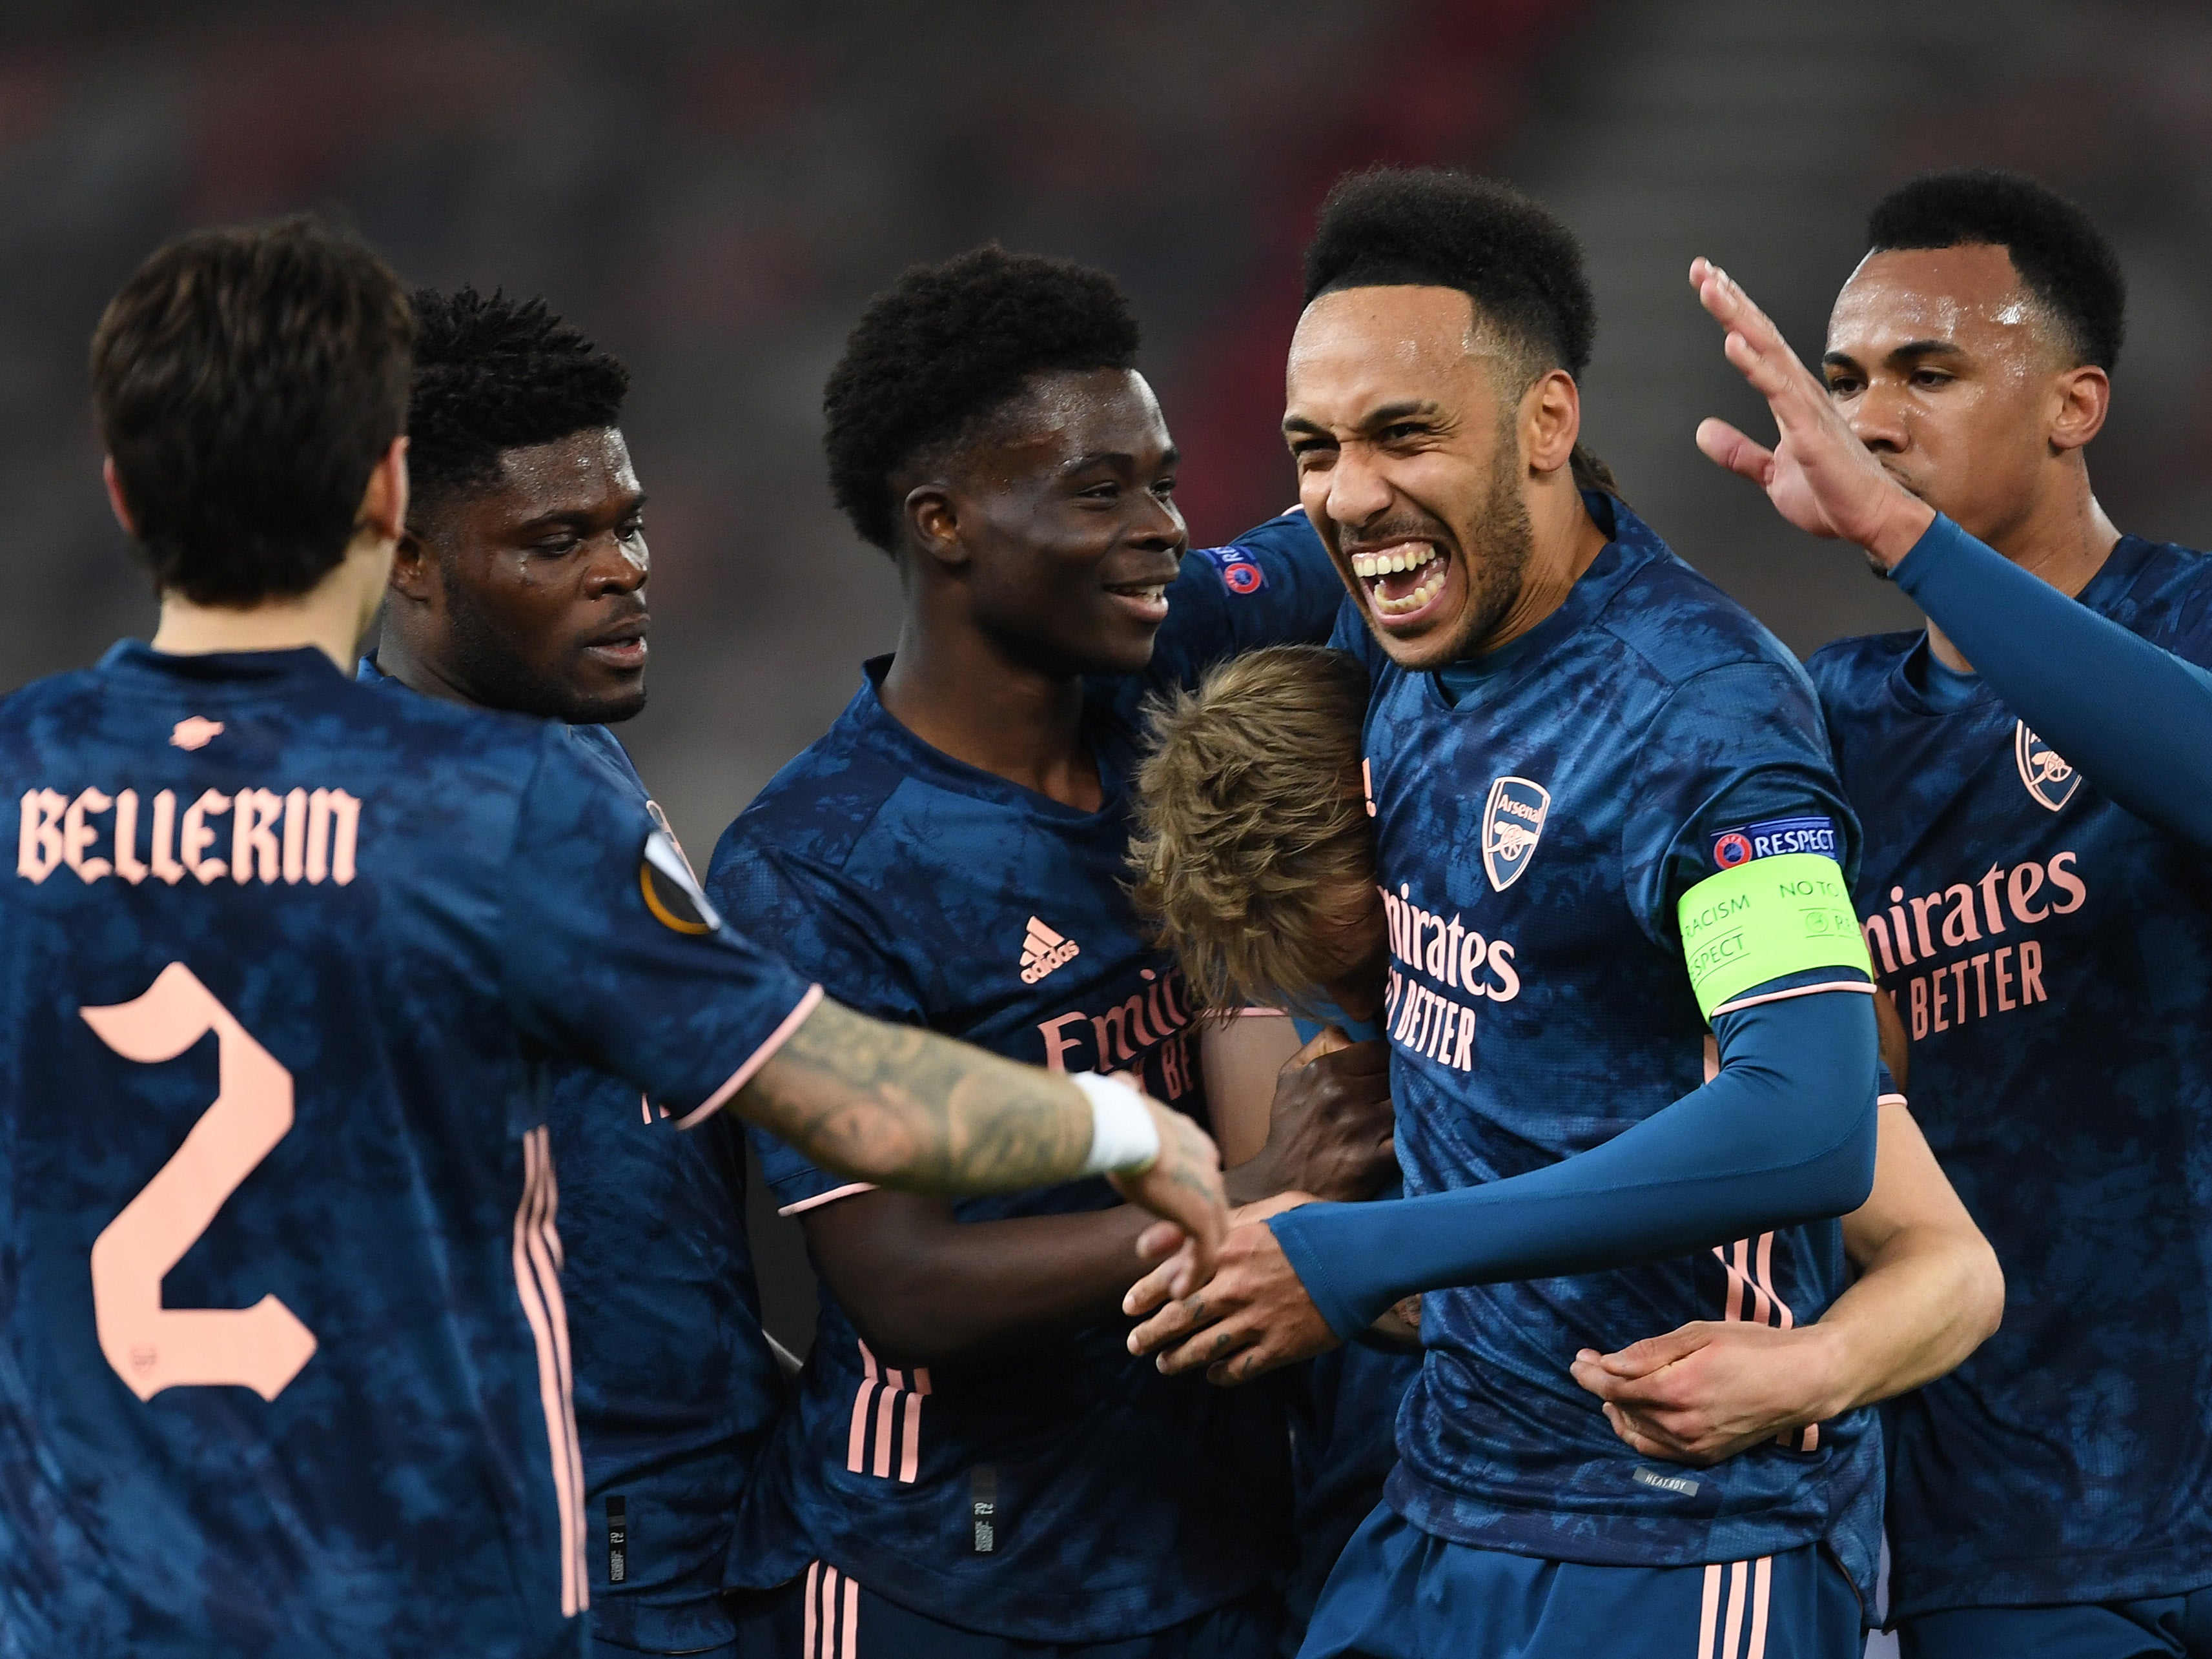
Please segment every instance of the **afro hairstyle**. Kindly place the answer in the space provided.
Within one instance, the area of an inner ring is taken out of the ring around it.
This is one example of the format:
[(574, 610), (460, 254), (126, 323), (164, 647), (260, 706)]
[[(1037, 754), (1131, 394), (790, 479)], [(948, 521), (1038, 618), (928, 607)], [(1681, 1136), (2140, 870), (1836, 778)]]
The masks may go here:
[(1456, 289), (1468, 295), (1478, 310), (1517, 348), (1530, 378), (1557, 367), (1578, 378), (1588, 365), (1596, 330), (1595, 304), (1577, 239), (1552, 213), (1511, 187), (1454, 169), (1377, 167), (1341, 178), (1324, 200), (1315, 234), (1305, 250), (1304, 304), (1329, 292), (1357, 287), (1417, 285)]
[(421, 289), (412, 297), (418, 330), (408, 419), (410, 471), (416, 500), (428, 507), (497, 478), (502, 451), (553, 442), (575, 433), (617, 425), (629, 380), (625, 366), (550, 311), (542, 298), (514, 301), (498, 290), (487, 298), (470, 286), (448, 294)]
[(901, 505), (894, 488), (895, 477), (926, 455), (962, 443), (1023, 391), (1028, 377), (1042, 373), (1134, 368), (1141, 336), (1126, 297), (1110, 276), (1066, 260), (1009, 253), (992, 243), (937, 264), (912, 266), (865, 309), (826, 385), (824, 444), (834, 499), (866, 541), (896, 554)]
[(2063, 327), (2079, 362), (2112, 371), (2123, 345), (2126, 293), (2124, 276), (2112, 248), (2083, 210), (2034, 179), (2015, 173), (1984, 168), (1957, 168), (1923, 173), (1893, 190), (1872, 209), (1866, 226), (1869, 248), (1877, 252), (1987, 245), (2004, 247), (2024, 287)]

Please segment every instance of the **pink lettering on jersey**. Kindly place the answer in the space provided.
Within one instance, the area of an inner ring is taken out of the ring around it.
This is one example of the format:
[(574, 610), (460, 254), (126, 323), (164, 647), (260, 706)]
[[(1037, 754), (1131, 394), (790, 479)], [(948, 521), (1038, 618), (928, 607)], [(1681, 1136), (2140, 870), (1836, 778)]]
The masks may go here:
[(1075, 1009), (1039, 1022), (1036, 1028), (1044, 1048), (1046, 1066), (1054, 1071), (1137, 1071), (1153, 1096), (1173, 1103), (1190, 1090), (1198, 1081), (1184, 1033), (1194, 1015), (1182, 999), (1180, 975), (1172, 971), (1164, 975), (1148, 969), (1140, 971), (1141, 989), (1101, 1015)]
[[(2053, 917), (2070, 915), (2084, 907), (2088, 895), (2076, 852), (2067, 848), (2047, 860), (1994, 865), (1973, 881), (1954, 883), (1927, 895), (1908, 897), (1900, 887), (1891, 888), (1889, 906), (1863, 919), (1862, 930), (1880, 975), (1906, 981), (1891, 988), (1915, 1041), (2048, 1000), (2043, 980), (2044, 943), (2033, 936), (1999, 944), (2001, 935), (2033, 930)], [(1934, 957), (1961, 952), (1937, 966)]]
[(162, 1279), (210, 1225), (221, 1206), (291, 1128), (294, 1119), (293, 1079), (181, 962), (166, 966), (144, 994), (125, 1004), (81, 1008), (81, 1016), (111, 1050), (143, 1065), (174, 1060), (212, 1030), (218, 1042), (218, 1093), (174, 1154), (98, 1236), (89, 1256), (96, 1328), (103, 1355), (142, 1401), (172, 1386), (237, 1385), (272, 1401), (310, 1360), (318, 1345), (313, 1334), (273, 1292), (244, 1310), (169, 1310), (161, 1302)]
[[(126, 787), (111, 795), (98, 787), (85, 787), (72, 799), (50, 788), (27, 791), (20, 806), (18, 875), (36, 884), (64, 866), (88, 885), (112, 874), (136, 886), (149, 874), (173, 886), (188, 872), (206, 886), (228, 874), (234, 883), (349, 884), (356, 874), (361, 800), (342, 789), (293, 788), (283, 795), (266, 788), (244, 788), (234, 797), (207, 789), (179, 817), (177, 792), (165, 788), (154, 796), (147, 858), (138, 856), (141, 793)], [(232, 816), (228, 856), (215, 852), (222, 833), (211, 821), (226, 814)], [(95, 850), (106, 841), (108, 856)], [(105, 827), (95, 820), (112, 813)]]
[(61, 864), (64, 854), (60, 823), (69, 805), (67, 798), (51, 789), (26, 790), (21, 799), (18, 875), (36, 884), (40, 884)]

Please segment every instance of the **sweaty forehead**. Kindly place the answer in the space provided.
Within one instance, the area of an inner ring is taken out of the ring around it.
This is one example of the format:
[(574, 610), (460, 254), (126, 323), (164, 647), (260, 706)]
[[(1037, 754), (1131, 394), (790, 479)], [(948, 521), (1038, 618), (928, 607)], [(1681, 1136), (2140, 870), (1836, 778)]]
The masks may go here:
[(639, 494), (639, 487), (623, 434), (617, 428), (591, 428), (547, 443), (509, 448), (501, 453), (499, 477), (489, 492), (504, 509), (527, 516), (561, 512), (588, 513)]
[(1504, 358), (1498, 343), (1480, 323), (1471, 298), (1455, 289), (1410, 285), (1352, 288), (1322, 295), (1308, 306), (1297, 325), (1285, 368), (1290, 414), (1327, 423), (1358, 422), (1364, 410), (1415, 399), (1458, 408), (1491, 391), (1492, 374)]
[(2058, 349), (2048, 312), (2021, 283), (2006, 248), (1995, 245), (1972, 244), (1946, 248), (1884, 250), (1869, 253), (1838, 294), (1829, 323), (1827, 349), (1866, 362), (1911, 342), (1948, 342), (1972, 355), (2048, 354)]

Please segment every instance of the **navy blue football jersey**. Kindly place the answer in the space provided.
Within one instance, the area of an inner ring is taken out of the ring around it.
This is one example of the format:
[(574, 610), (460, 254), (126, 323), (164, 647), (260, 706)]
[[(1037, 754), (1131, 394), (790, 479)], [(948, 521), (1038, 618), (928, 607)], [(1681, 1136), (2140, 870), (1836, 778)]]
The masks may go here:
[(0, 702), (0, 798), (16, 819), (17, 871), (0, 888), (0, 1621), (28, 1653), (132, 1656), (575, 1653), (584, 1635), (586, 1525), (546, 1088), (563, 1064), (610, 1072), (681, 1118), (707, 1115), (820, 995), (768, 954), (714, 924), (641, 802), (611, 787), (560, 728), (357, 685), (315, 649), (179, 658), (126, 642), (92, 670), (44, 680)]
[[(1284, 1651), (1294, 1655), (1324, 1586), (1347, 1541), (1381, 1503), (1385, 1484), (1397, 1461), (1395, 1426), (1404, 1397), (1421, 1364), (1418, 1352), (1374, 1343), (1351, 1342), (1285, 1370), (1281, 1380), (1291, 1419), (1296, 1557), (1283, 1593), (1287, 1620)], [(1310, 1041), (1328, 1023), (1358, 1042), (1383, 1039), (1381, 1026), (1352, 1018), (1331, 1005), (1322, 1004), (1323, 1020), (1294, 1017), (1300, 1043)], [(1393, 1180), (1374, 1199), (1383, 1202), (1403, 1196), (1402, 1183)]]
[[(549, 1146), (559, 1179), (562, 1283), (569, 1316), (574, 1407), (583, 1463), (592, 1626), (601, 1638), (646, 1652), (688, 1653), (732, 1640), (735, 1630), (719, 1595), (739, 1498), (783, 1398), (784, 1384), (763, 1334), (744, 1218), (745, 1136), (740, 1123), (720, 1112), (684, 1133), (624, 1079), (583, 1066), (561, 1066), (547, 1080)], [(667, 828), (619, 739), (604, 725), (562, 726), (579, 759)], [(358, 678), (398, 692), (405, 690), (365, 660)]]
[[(1348, 610), (1336, 642), (1364, 655), (1375, 680), (1364, 737), (1392, 947), (1388, 1004), (1398, 1156), (1409, 1195), (1460, 1188), (1540, 1168), (1602, 1143), (1698, 1087), (1709, 1073), (1711, 1036), (1693, 997), (1677, 923), (1677, 901), (1699, 881), (1763, 852), (1824, 851), (1849, 868), (1857, 833), (1834, 775), (1811, 684), (1784, 647), (1616, 501), (1585, 496), (1611, 539), (1559, 610), (1518, 641), (1455, 668), (1455, 702), (1433, 676), (1400, 670)], [(1578, 1348), (1612, 1351), (1696, 1319), (1816, 1320), (1847, 1283), (1838, 1224), (1827, 1221), (1622, 1271), (1429, 1292), (1422, 1304), (1423, 1367), (1402, 1408), (1389, 1502), (1418, 1527), (1449, 1540), (1559, 1560), (1659, 1566), (1749, 1559), (1825, 1539), (1869, 1590), (1877, 1551), (1879, 1446), (1872, 1413), (1862, 1411), (1707, 1470), (1652, 1465), (1620, 1441), (1568, 1368)]]
[[(1900, 1616), (1944, 1607), (2122, 1600), (2179, 1593), (2212, 1582), (2212, 855), (2115, 806), (1976, 679), (1935, 664), (1919, 632), (1839, 641), (1811, 662), (1848, 793), (1865, 827), (1857, 899), (1875, 967), (1909, 1032), (1912, 1107), (1936, 1155), (2004, 1267), (2008, 1299), (2001, 1329), (1952, 1374), (1895, 1402), (1888, 1413), (1893, 1612)], [(2212, 558), (2128, 537), (2079, 596), (2084, 605), (2189, 661), (2212, 665)]]
[[(1193, 680), (1216, 658), (1256, 643), (1325, 637), (1343, 591), (1305, 520), (1285, 514), (1231, 549), (1188, 555), (1147, 675), (1094, 686), (1084, 717), (1105, 796), (1098, 811), (1079, 812), (934, 750), (902, 727), (880, 704), (881, 658), (830, 732), (784, 769), (723, 836), (708, 886), (788, 960), (862, 1012), (939, 1030), (1016, 1060), (1071, 1072), (1131, 1070), (1155, 1097), (1206, 1119), (1188, 994), (1170, 957), (1151, 943), (1124, 890), (1139, 706), (1150, 687)], [(1127, 1322), (1117, 1320), (984, 1364), (905, 1371), (874, 1357), (827, 1286), (799, 1403), (759, 1465), (732, 1568), (741, 1583), (771, 1583), (817, 1558), (873, 1591), (935, 1619), (1011, 1638), (1074, 1643), (1121, 1639), (1179, 1624), (1249, 1592), (1280, 1570), (1289, 1505), (1285, 1423), (1273, 1398), (1165, 1376), (1126, 1351)], [(954, 1206), (964, 1221), (1103, 1209), (1120, 1200), (1096, 1179)], [(837, 1200), (856, 1188), (783, 1148), (759, 1141), (764, 1171), (787, 1214)]]

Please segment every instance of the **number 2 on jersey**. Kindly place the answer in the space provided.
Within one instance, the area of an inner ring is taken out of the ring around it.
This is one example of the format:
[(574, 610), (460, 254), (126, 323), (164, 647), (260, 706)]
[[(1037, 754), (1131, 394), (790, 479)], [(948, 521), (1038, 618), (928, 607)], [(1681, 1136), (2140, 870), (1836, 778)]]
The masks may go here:
[(314, 1334), (272, 1293), (240, 1310), (172, 1310), (161, 1305), (161, 1281), (210, 1226), (222, 1204), (289, 1130), (294, 1120), (293, 1079), (182, 963), (171, 963), (142, 996), (126, 1003), (79, 1010), (83, 1019), (112, 1050), (140, 1064), (161, 1064), (179, 1057), (212, 1030), (218, 1039), (219, 1092), (173, 1155), (99, 1236), (90, 1255), (96, 1327), (102, 1352), (118, 1375), (143, 1401), (171, 1386), (240, 1385), (273, 1401), (317, 1350)]

